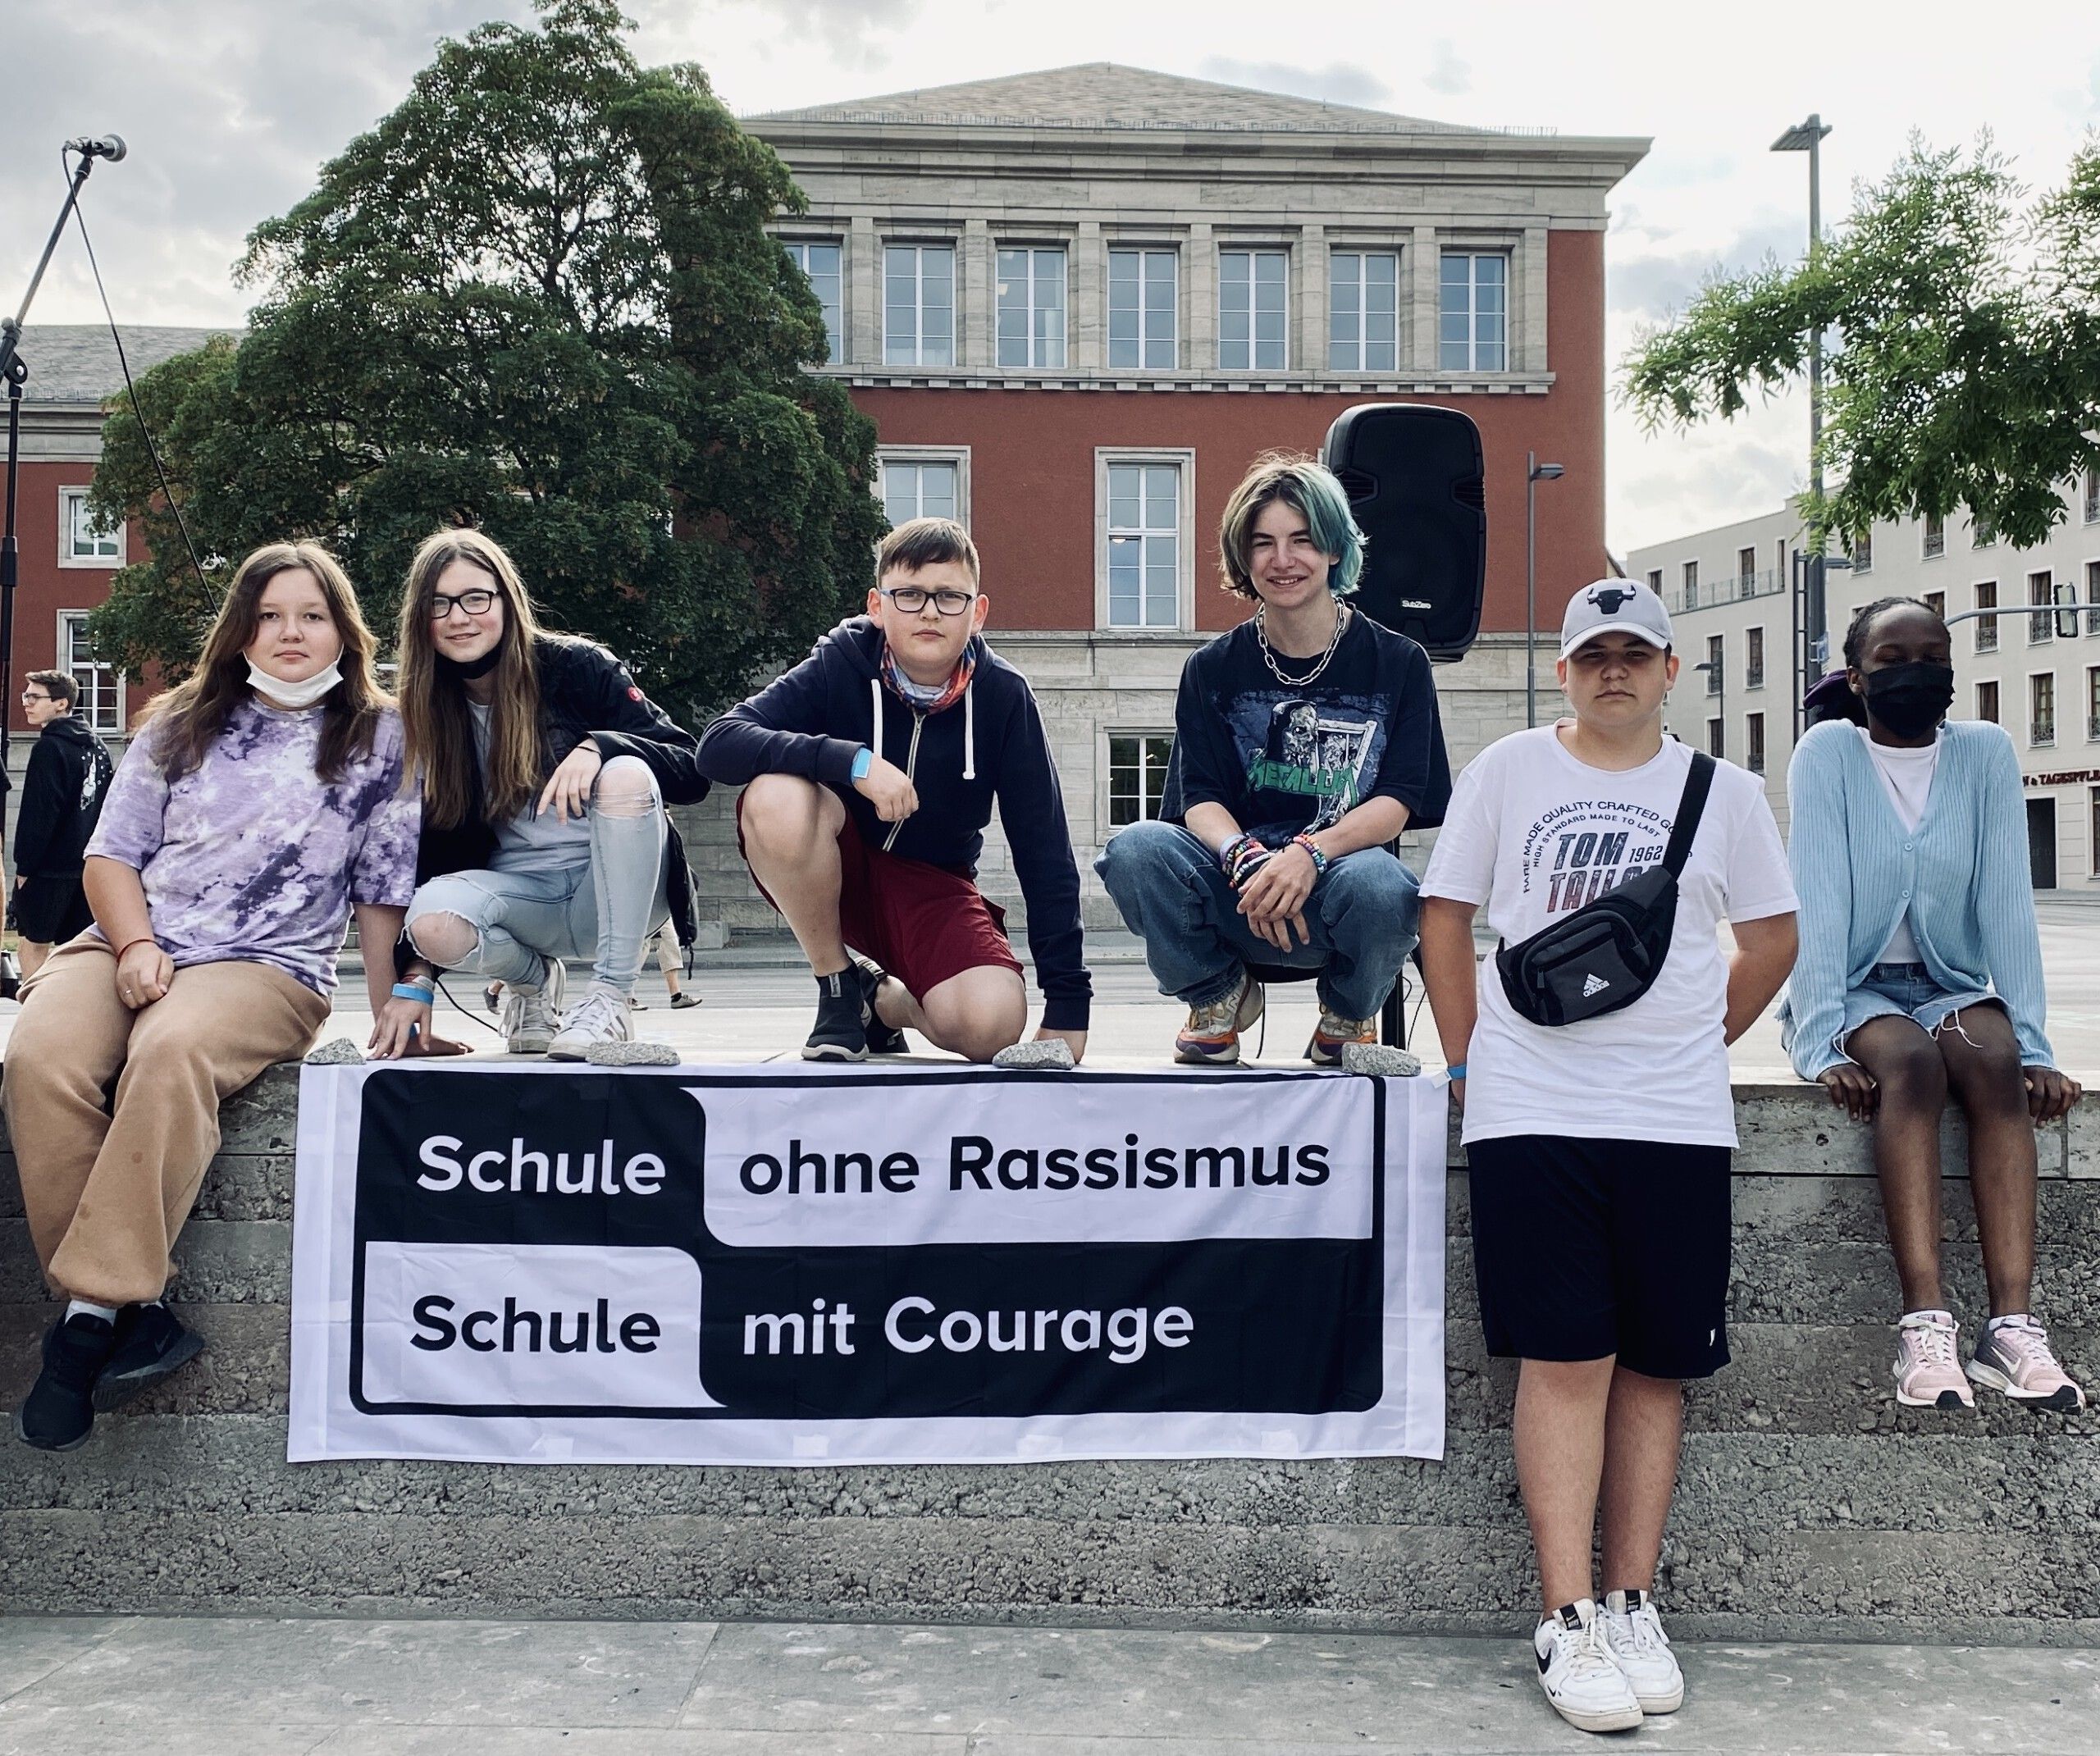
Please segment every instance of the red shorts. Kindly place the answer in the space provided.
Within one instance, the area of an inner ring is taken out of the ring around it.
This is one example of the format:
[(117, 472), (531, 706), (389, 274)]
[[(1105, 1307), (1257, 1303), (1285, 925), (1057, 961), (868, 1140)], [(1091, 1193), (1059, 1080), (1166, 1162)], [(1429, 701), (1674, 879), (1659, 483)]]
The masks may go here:
[[(838, 837), (842, 880), (840, 915), (841, 936), (848, 946), (871, 958), (918, 1000), (950, 978), (976, 967), (998, 967), (1024, 974), (1005, 934), (1005, 911), (984, 897), (969, 876), (870, 846), (862, 838), (850, 809)], [(743, 797), (737, 801), (737, 843), (748, 864), (742, 823)], [(759, 892), (778, 910), (778, 905), (760, 883)]]

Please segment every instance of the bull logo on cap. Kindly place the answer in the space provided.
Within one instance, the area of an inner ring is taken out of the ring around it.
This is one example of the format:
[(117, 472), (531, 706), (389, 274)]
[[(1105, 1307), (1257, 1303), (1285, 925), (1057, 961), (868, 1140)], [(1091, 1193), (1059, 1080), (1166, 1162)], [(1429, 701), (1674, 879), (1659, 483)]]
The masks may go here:
[(1630, 588), (1601, 586), (1591, 586), (1586, 595), (1586, 600), (1596, 607), (1605, 616), (1615, 615), (1623, 605), (1632, 600), (1637, 594)]

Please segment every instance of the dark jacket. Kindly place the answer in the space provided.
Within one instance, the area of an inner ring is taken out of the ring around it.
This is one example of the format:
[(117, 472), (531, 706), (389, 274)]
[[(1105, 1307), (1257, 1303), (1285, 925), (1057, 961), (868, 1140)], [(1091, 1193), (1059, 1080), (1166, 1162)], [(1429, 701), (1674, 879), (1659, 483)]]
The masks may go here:
[[(650, 766), (667, 805), (697, 804), (711, 789), (697, 762), (697, 741), (647, 699), (623, 663), (601, 645), (571, 636), (543, 636), (534, 650), (541, 692), (543, 772), (546, 773), (585, 741), (592, 742), (606, 761), (622, 755), (637, 757)], [(495, 850), (496, 837), (481, 810), (479, 765), (473, 769), (474, 802), (462, 824), (450, 828), (423, 827), (418, 857), (418, 883), (451, 872), (486, 869)], [(692, 879), (675, 823), (670, 828), (667, 887), (672, 920), (682, 944), (691, 944), (696, 936)]]
[[(872, 618), (851, 618), (819, 639), (809, 659), (709, 726), (701, 741), (700, 763), (710, 780), (740, 786), (767, 772), (797, 774), (828, 787), (842, 797), (866, 845), (973, 878), (996, 800), (1027, 908), (1027, 934), (1045, 1001), (1043, 1024), (1050, 1029), (1086, 1029), (1093, 984), (1084, 962), (1079, 879), (1060, 787), (1038, 706), (1025, 678), (977, 636), (970, 642), (975, 673), (961, 700), (935, 714), (919, 713), (887, 690), (879, 677), (883, 636)], [(871, 747), (913, 778), (919, 809), (899, 824), (884, 823), (851, 783), (851, 764), (862, 746)]]
[(46, 725), (33, 746), (27, 762), (14, 846), (16, 873), (26, 877), (78, 875), (83, 869), (84, 849), (98, 822), (103, 797), (113, 773), (113, 763), (105, 747), (83, 721), (70, 714)]

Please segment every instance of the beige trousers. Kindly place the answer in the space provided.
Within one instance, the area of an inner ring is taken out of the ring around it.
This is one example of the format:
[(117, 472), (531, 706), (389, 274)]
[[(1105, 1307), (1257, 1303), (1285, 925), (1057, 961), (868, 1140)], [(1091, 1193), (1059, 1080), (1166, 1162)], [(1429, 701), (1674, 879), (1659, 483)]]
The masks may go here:
[(50, 1283), (60, 1293), (112, 1305), (159, 1298), (171, 1275), (170, 1252), (220, 1141), (219, 1104), (275, 1063), (304, 1055), (328, 1015), (329, 1001), (276, 969), (250, 961), (215, 962), (178, 969), (166, 996), (135, 1013), (116, 997), (114, 956), (100, 941), (83, 937), (59, 948), (23, 988), (24, 1007), (7, 1045), (0, 1097), (16, 1161), (33, 1241)]

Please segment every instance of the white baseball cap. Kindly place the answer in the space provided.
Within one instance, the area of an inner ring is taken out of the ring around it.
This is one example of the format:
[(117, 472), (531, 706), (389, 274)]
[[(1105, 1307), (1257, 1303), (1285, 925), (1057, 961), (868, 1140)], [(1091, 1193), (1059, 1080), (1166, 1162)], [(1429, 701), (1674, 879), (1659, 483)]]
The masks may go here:
[(1673, 631), (1669, 613), (1657, 593), (1643, 583), (1621, 577), (1600, 580), (1578, 591), (1569, 601), (1564, 618), (1559, 655), (1564, 660), (1593, 636), (1620, 631), (1634, 634), (1659, 649), (1667, 650), (1673, 645)]

